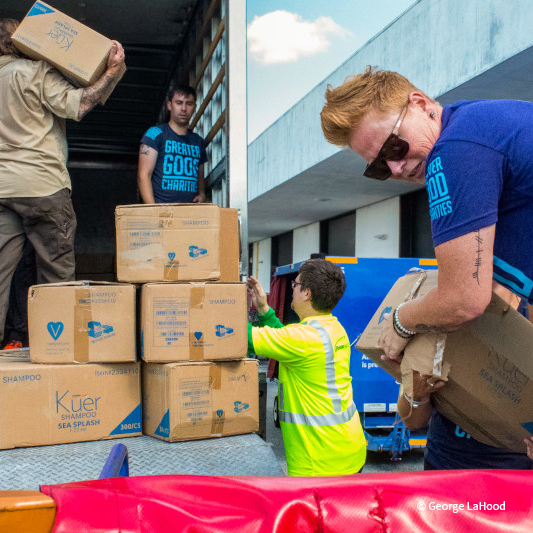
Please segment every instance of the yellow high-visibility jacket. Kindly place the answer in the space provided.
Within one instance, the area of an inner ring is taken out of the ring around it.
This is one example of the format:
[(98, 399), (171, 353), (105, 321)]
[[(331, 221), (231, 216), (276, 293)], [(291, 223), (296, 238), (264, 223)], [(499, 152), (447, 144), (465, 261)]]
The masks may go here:
[(250, 338), (255, 354), (279, 360), (279, 383), (278, 398), (279, 416), (286, 455), (289, 476), (326, 476), (356, 474), (363, 466), (366, 458), (366, 442), (354, 402), (349, 371), (350, 347), (348, 336), (336, 317), (330, 314), (309, 317), (297, 324), (283, 326), (276, 317), (273, 310), (259, 316), (260, 321), (265, 327), (250, 327)]

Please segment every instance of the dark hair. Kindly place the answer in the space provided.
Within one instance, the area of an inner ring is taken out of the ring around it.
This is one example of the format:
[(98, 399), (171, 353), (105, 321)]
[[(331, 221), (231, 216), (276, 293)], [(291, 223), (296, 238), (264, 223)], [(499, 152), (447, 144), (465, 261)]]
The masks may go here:
[(170, 103), (176, 94), (188, 96), (193, 96), (196, 102), (197, 97), (197, 93), (195, 89), (188, 85), (183, 85), (178, 84), (168, 91), (167, 98)]
[(16, 48), (11, 39), (11, 35), (15, 32), (20, 23), (19, 21), (11, 18), (0, 19), (0, 55), (11, 55), (19, 57), (22, 57), (22, 53)]
[(311, 292), (311, 304), (314, 309), (321, 312), (331, 312), (340, 300), (345, 292), (346, 284), (344, 274), (339, 266), (324, 259), (309, 259), (300, 267), (299, 272), (301, 290), (309, 289)]

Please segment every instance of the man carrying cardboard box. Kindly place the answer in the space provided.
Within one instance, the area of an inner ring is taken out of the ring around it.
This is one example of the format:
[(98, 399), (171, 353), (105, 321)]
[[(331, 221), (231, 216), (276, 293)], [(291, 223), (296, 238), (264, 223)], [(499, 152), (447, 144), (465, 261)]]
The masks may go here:
[(350, 343), (345, 330), (331, 312), (343, 295), (346, 285), (343, 273), (339, 266), (322, 259), (311, 259), (303, 264), (293, 285), (293, 298), (291, 306), (302, 322), (284, 327), (268, 305), (265, 292), (257, 280), (252, 277), (247, 281), (252, 302), (258, 311), (261, 327), (249, 327), (249, 349), (259, 355), (265, 356), (279, 361), (279, 415), (287, 460), (288, 473), (292, 476), (327, 476), (355, 474), (362, 469), (366, 456), (366, 442), (353, 399), (351, 377), (349, 373)]
[(170, 114), (168, 123), (161, 124), (150, 128), (143, 136), (140, 147), (138, 169), (138, 186), (144, 204), (165, 203), (188, 203), (205, 202), (204, 164), (207, 160), (204, 139), (189, 129), (189, 123), (196, 108), (196, 89), (185, 85), (177, 85), (168, 93), (167, 108)]
[(124, 62), (124, 52), (120, 43), (114, 41), (107, 62), (107, 69), (98, 81), (88, 87), (77, 89), (66, 80), (50, 65), (44, 61), (34, 61), (24, 58), (14, 45), (11, 36), (20, 23), (13, 19), (0, 19), (0, 92), (2, 99), (0, 114), (0, 263), (0, 341), (3, 337), (10, 282), (21, 255), (24, 243), (27, 238), (35, 248), (38, 273), (44, 283), (70, 281), (74, 279), (74, 237), (76, 221), (70, 196), (71, 183), (66, 166), (67, 150), (64, 119), (68, 118), (79, 121), (99, 102), (102, 95), (116, 79)]
[(483, 101), (463, 101), (444, 107), (398, 73), (368, 66), (363, 73), (347, 78), (339, 88), (328, 87), (321, 119), (323, 132), (327, 141), (340, 146), (348, 146), (368, 162), (363, 176), (381, 181), (391, 178), (427, 185), (433, 242), (439, 266), (438, 286), (424, 297), (402, 303), (385, 315), (379, 345), (384, 353), (382, 359), (399, 364), (406, 348), (416, 334), (429, 332), (439, 334), (454, 331), (481, 316), (491, 301), (493, 280), (533, 304), (533, 262), (529, 251), (532, 235), (533, 156), (530, 148), (533, 141), (533, 105), (529, 102), (505, 100)]

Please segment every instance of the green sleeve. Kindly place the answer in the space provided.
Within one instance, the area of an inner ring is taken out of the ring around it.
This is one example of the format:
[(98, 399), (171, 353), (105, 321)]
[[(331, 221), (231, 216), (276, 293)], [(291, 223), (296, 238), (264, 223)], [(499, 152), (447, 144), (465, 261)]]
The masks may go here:
[(275, 311), (270, 307), (267, 312), (263, 315), (259, 315), (259, 326), (262, 327), (267, 326), (275, 328), (280, 328), (285, 327), (275, 314)]
[[(259, 323), (259, 327), (268, 326), (274, 328), (281, 328), (285, 326), (282, 323), (277, 317), (274, 310), (270, 307), (264, 315), (258, 314)], [(248, 321), (248, 353), (252, 352), (254, 351), (252, 335), (252, 325)]]

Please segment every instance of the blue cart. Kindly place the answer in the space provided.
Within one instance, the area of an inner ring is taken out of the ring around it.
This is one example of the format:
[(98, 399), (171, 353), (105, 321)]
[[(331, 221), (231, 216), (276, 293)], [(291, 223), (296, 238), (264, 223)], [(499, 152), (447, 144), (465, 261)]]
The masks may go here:
[[(393, 459), (399, 458), (403, 452), (415, 447), (425, 446), (426, 440), (425, 435), (410, 434), (396, 413), (399, 384), (383, 370), (355, 348), (356, 341), (376, 311), (395, 281), (413, 268), (437, 269), (436, 259), (400, 258), (371, 258), (331, 257), (327, 256), (327, 260), (339, 264), (345, 274), (347, 286), (344, 296), (333, 311), (348, 333), (352, 348), (350, 366), (350, 371), (353, 381), (354, 400), (360, 414), (363, 427), (370, 451), (389, 451)], [(296, 276), (301, 263), (276, 268), (275, 276), (286, 275)]]

